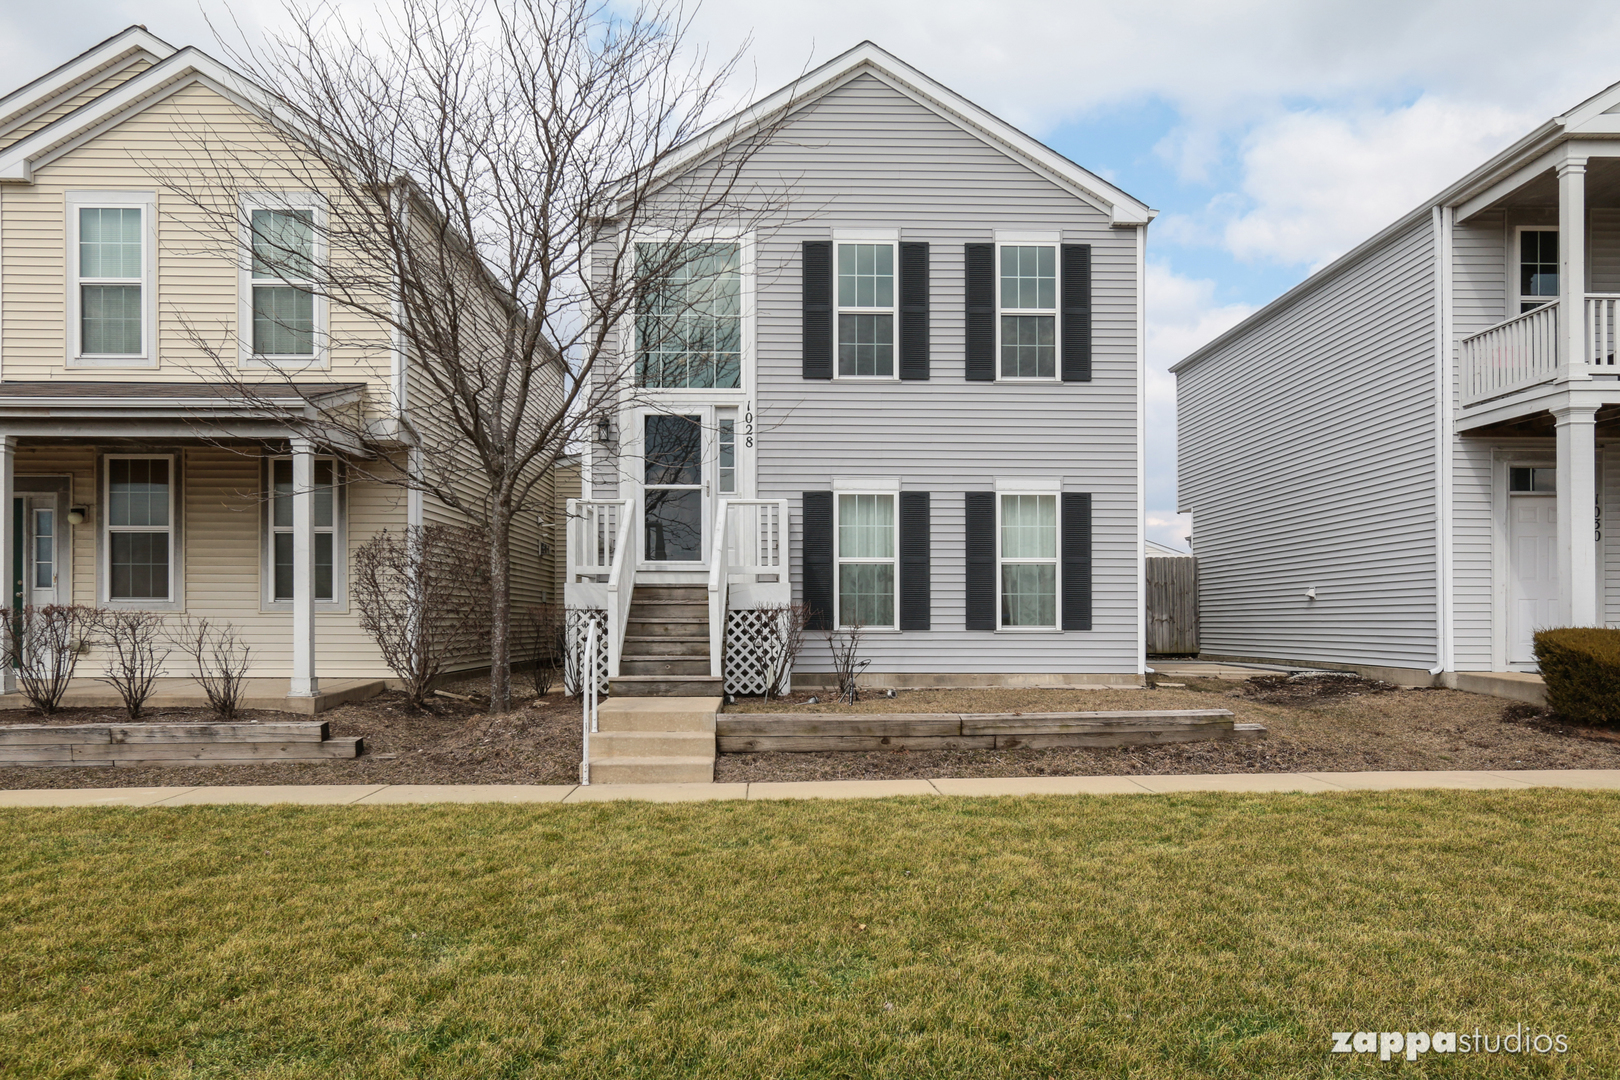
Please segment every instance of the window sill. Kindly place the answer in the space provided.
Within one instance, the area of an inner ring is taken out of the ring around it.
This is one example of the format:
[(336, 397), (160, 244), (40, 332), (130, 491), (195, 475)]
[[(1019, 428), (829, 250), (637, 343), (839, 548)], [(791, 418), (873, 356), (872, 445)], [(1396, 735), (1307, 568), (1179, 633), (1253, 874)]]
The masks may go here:
[(1060, 634), (1064, 632), (1057, 626), (1003, 626), (996, 629), (995, 633), (1001, 633), (1018, 635), (1039, 634)]
[(245, 355), (240, 358), (239, 366), (244, 368), (286, 370), (326, 369), (330, 366), (326, 357), (287, 356), (283, 357), (273, 356)]
[(142, 610), (177, 613), (185, 611), (184, 600), (148, 600), (103, 598), (100, 603), (103, 608), (121, 610)]
[(149, 369), (157, 367), (156, 361), (143, 355), (122, 355), (99, 354), (72, 357), (68, 358), (66, 365), (69, 369), (76, 368), (108, 369), (115, 368)]
[[(347, 614), (349, 610), (349, 604), (345, 601), (323, 601), (317, 600), (314, 606), (317, 614)], [(260, 613), (267, 614), (291, 614), (295, 609), (293, 601), (261, 601)]]

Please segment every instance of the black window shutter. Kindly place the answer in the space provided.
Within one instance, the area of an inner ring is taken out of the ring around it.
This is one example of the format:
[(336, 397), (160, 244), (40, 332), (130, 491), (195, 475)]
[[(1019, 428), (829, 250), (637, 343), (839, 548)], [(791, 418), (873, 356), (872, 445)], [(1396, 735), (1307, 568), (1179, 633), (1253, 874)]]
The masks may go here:
[(926, 492), (904, 491), (899, 495), (899, 629), (904, 630), (931, 630), (931, 539), (930, 494)]
[(997, 626), (996, 540), (995, 492), (968, 492), (965, 496), (966, 558), (966, 630), (995, 630)]
[(1064, 493), (1061, 498), (1062, 628), (1066, 630), (1092, 630), (1092, 496), (1088, 493)]
[(1091, 244), (1063, 244), (1061, 250), (1062, 326), (1061, 333), (1061, 377), (1064, 382), (1090, 382), (1092, 377), (1092, 329)]
[(924, 242), (900, 243), (900, 348), (899, 377), (903, 380), (927, 380), (930, 376), (930, 309), (929, 244)]
[(993, 244), (970, 243), (965, 245), (965, 314), (966, 380), (971, 381), (995, 381), (995, 250)]
[(804, 241), (802, 245), (802, 376), (806, 379), (831, 379), (833, 375), (832, 292), (832, 241)]
[(803, 535), (803, 603), (810, 609), (809, 628), (816, 630), (831, 629), (834, 610), (833, 498), (831, 491), (808, 491), (802, 493)]

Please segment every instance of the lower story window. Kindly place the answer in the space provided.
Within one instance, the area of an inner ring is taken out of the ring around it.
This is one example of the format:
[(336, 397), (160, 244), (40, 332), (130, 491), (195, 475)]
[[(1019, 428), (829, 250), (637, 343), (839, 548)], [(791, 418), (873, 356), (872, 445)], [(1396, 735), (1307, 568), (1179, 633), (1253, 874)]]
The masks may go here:
[(1000, 551), (1001, 625), (1005, 627), (1057, 627), (1057, 497), (1053, 495), (1023, 494), (1003, 494), (1000, 498)]
[(108, 599), (115, 601), (170, 601), (173, 529), (172, 460), (166, 457), (117, 457), (107, 459), (107, 503)]
[[(335, 598), (336, 504), (336, 461), (330, 458), (317, 458), (314, 463), (314, 556), (313, 560), (314, 598), (318, 601), (331, 601)], [(290, 601), (294, 598), (293, 463), (289, 457), (272, 460), (271, 535), (273, 574), (273, 601)]]
[(891, 494), (840, 494), (838, 498), (838, 543), (839, 621), (841, 626), (891, 627), (895, 626), (895, 497)]

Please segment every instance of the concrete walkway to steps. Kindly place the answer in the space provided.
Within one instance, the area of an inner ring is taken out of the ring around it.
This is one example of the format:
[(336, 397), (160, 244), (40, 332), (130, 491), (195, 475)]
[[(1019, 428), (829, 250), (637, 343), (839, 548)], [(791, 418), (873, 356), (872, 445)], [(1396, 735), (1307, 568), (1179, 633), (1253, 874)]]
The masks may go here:
[(455, 803), (574, 803), (637, 800), (658, 802), (918, 796), (994, 796), (1160, 794), (1188, 792), (1256, 793), (1457, 789), (1470, 790), (1524, 790), (1538, 787), (1620, 790), (1620, 770), (1439, 771), (980, 778), (802, 782), (580, 785), (319, 785), (0, 790), (0, 808), (104, 806), (143, 807), (199, 805), (363, 805)]

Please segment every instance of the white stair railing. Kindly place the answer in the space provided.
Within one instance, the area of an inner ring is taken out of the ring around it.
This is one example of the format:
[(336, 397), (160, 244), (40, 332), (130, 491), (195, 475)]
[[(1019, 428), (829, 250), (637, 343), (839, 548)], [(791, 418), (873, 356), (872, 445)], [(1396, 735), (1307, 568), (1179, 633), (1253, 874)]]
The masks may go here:
[(582, 680), (583, 719), (581, 775), (581, 784), (587, 787), (590, 783), (590, 735), (598, 729), (598, 713), (599, 687), (595, 675), (601, 642), (596, 621), (591, 619), (588, 630), (582, 669), (591, 674), (590, 678)]
[(609, 678), (618, 676), (633, 585), (633, 539), (638, 520), (638, 504), (634, 499), (594, 500), (568, 500), (569, 538), (567, 555), (569, 604), (604, 609), (606, 617), (604, 640)]
[(1616, 323), (1620, 314), (1620, 294), (1588, 294), (1586, 298), (1586, 310), (1588, 342), (1587, 347), (1587, 362), (1592, 371), (1612, 374), (1620, 370), (1617, 366), (1617, 342), (1620, 338), (1620, 326)]
[(607, 630), (608, 674), (610, 679), (619, 676), (628, 620), (628, 614), (634, 589), (633, 559), (631, 555), (638, 505), (632, 500), (626, 500), (623, 505), (613, 559), (607, 583)]

